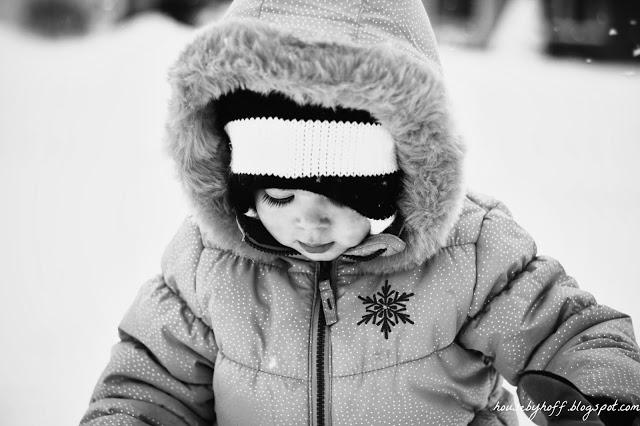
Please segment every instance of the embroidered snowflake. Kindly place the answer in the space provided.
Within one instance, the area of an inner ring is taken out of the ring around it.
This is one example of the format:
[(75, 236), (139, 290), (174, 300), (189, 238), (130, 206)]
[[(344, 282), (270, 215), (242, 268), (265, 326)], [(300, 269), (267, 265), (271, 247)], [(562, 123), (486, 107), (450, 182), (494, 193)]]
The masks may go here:
[(387, 279), (382, 288), (382, 292), (377, 292), (373, 297), (369, 296), (365, 297), (359, 296), (358, 297), (366, 307), (366, 313), (357, 324), (368, 324), (370, 321), (377, 326), (381, 327), (380, 331), (384, 333), (386, 339), (394, 326), (400, 322), (414, 324), (414, 322), (410, 319), (410, 315), (406, 313), (406, 303), (415, 293), (408, 294), (403, 292), (402, 294), (395, 290), (391, 290)]

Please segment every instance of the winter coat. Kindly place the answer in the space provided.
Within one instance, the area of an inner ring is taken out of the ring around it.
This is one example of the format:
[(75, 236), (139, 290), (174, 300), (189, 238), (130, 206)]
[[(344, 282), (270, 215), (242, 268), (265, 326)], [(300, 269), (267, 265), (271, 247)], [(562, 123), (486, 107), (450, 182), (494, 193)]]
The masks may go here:
[[(223, 21), (204, 29), (182, 54), (170, 74), (173, 90), (168, 127), (170, 148), (196, 212), (177, 233), (163, 257), (162, 273), (145, 284), (119, 327), (121, 341), (114, 347), (111, 360), (98, 382), (83, 425), (291, 425), (312, 424), (359, 425), (517, 425), (511, 397), (501, 386), (502, 377), (515, 386), (531, 371), (566, 379), (588, 397), (640, 403), (640, 354), (629, 317), (597, 303), (551, 258), (538, 256), (532, 238), (514, 222), (506, 207), (495, 200), (465, 191), (462, 181), (463, 148), (452, 126), (433, 36), (421, 2), (308, 1), (236, 1)], [(368, 238), (332, 262), (312, 262), (260, 239), (260, 233), (241, 224), (228, 201), (229, 147), (225, 136), (215, 125), (217, 97), (239, 88), (265, 93), (274, 90), (302, 102), (367, 110), (393, 135), (404, 184), (398, 199), (398, 221), (386, 232)], [(521, 403), (525, 405), (536, 395), (520, 388)]]

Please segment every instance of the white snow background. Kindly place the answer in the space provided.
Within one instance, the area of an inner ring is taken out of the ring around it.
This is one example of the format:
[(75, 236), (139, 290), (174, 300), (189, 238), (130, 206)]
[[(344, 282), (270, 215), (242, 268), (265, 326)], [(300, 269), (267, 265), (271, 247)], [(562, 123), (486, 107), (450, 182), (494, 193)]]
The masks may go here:
[[(86, 409), (93, 386), (109, 360), (110, 348), (117, 340), (117, 325), (143, 282), (159, 272), (161, 254), (189, 210), (163, 146), (163, 125), (169, 92), (165, 73), (184, 43), (192, 37), (193, 30), (156, 14), (147, 14), (100, 34), (62, 41), (47, 41), (0, 25), (0, 246), (2, 298), (0, 313), (0, 425), (76, 425)], [(632, 315), (637, 335), (640, 330), (640, 225), (640, 67), (635, 64), (606, 64), (575, 59), (550, 59), (539, 53), (540, 42), (538, 1), (513, 0), (488, 52), (443, 46), (442, 57), (461, 130), (468, 142), (467, 185), (502, 199), (538, 243), (539, 252), (557, 257), (582, 287), (594, 293), (600, 302)]]

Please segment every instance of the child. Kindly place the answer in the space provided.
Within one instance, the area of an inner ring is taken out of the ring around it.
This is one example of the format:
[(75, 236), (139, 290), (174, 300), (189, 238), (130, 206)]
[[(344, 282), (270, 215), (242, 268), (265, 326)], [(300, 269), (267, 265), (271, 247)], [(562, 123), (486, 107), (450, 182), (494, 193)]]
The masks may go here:
[(512, 219), (506, 207), (491, 198), (465, 192), (462, 182), (463, 147), (452, 129), (434, 38), (420, 1), (236, 1), (222, 22), (205, 29), (183, 52), (171, 74), (173, 91), (168, 129), (171, 150), (197, 214), (186, 221), (164, 254), (161, 274), (146, 284), (120, 326), (120, 337), (82, 423), (89, 425), (468, 425), (516, 425), (515, 403), (501, 385), (502, 378), (517, 386), (521, 404), (545, 424), (632, 425), (640, 403), (640, 354), (629, 317), (598, 304), (551, 258), (537, 256), (533, 240)]

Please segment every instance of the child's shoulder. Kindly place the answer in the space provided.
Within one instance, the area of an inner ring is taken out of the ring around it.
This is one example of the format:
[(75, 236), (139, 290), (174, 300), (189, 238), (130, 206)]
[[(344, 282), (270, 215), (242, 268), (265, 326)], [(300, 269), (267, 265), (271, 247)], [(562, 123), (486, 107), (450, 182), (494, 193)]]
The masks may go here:
[(498, 225), (501, 229), (506, 230), (510, 228), (517, 229), (521, 229), (514, 220), (508, 207), (499, 200), (494, 197), (481, 193), (473, 191), (468, 191), (462, 205), (461, 212), (449, 235), (446, 245), (446, 247), (473, 244), (477, 243), (481, 238), (482, 233)]
[(472, 210), (475, 213), (484, 213), (485, 215), (494, 210), (502, 212), (511, 217), (511, 214), (509, 210), (501, 201), (496, 198), (486, 194), (470, 190), (466, 194), (463, 209), (463, 214), (466, 209)]

